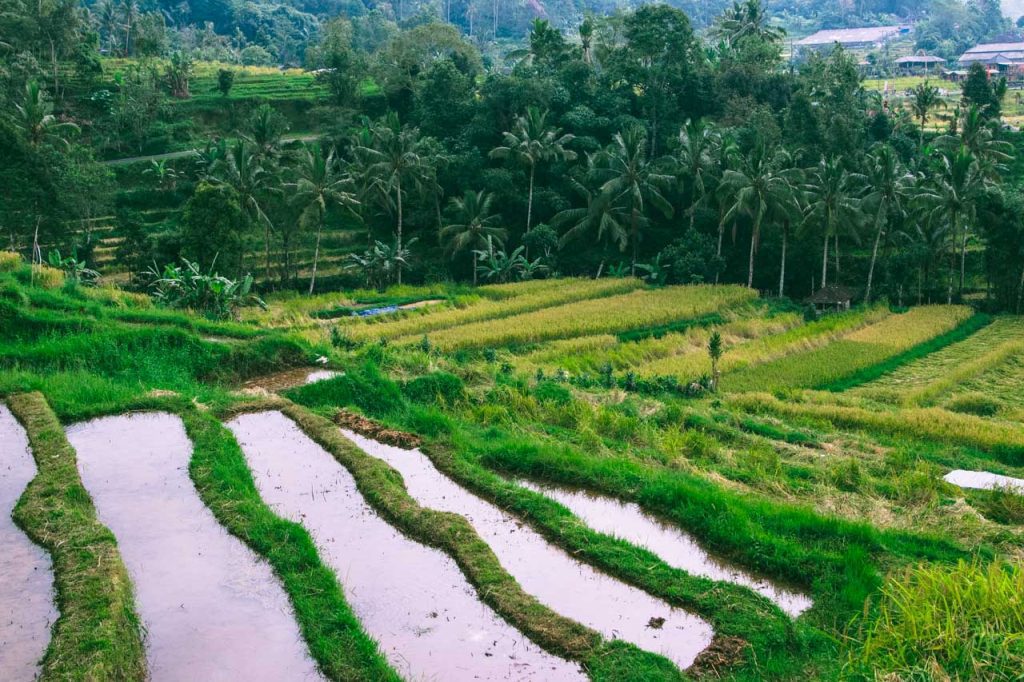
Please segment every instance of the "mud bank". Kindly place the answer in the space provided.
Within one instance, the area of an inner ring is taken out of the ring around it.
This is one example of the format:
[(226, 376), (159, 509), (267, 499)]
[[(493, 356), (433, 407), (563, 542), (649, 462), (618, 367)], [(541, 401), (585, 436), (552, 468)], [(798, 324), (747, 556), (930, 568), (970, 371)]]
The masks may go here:
[(391, 664), (407, 679), (469, 680), (564, 680), (585, 679), (574, 664), (544, 652), (481, 603), (453, 560), (442, 552), (411, 541), (378, 516), (363, 499), (351, 474), (321, 447), (302, 432), (296, 424), (278, 411), (238, 416), (227, 424), (236, 436), (252, 470), (262, 497), (279, 515), (302, 523), (313, 537), (324, 560), (335, 569), (348, 600), (368, 633), (377, 640)]
[(788, 615), (796, 617), (812, 606), (813, 602), (806, 595), (793, 591), (762, 578), (755, 577), (736, 567), (712, 557), (691, 537), (678, 528), (644, 512), (638, 505), (587, 492), (517, 480), (518, 484), (545, 495), (562, 504), (594, 530), (625, 540), (657, 554), (668, 564), (691, 574), (746, 586), (772, 600)]
[(98, 419), (69, 427), (66, 434), (77, 453), (82, 480), (94, 500), (99, 518), (114, 534), (135, 587), (138, 612), (147, 632), (146, 653), (151, 680), (316, 680), (321, 679), (305, 648), (285, 594), (267, 565), (260, 561), (242, 542), (227, 534), (199, 499), (188, 473), (192, 448), (179, 417), (159, 412)]
[(438, 470), (429, 459), (418, 450), (403, 450), (377, 442), (343, 429), (343, 434), (370, 455), (383, 460), (401, 473), (410, 495), (424, 506), (463, 515), (491, 547), (504, 568), (521, 584), (524, 590), (560, 614), (597, 630), (610, 639), (622, 639), (649, 651), (664, 655), (682, 668), (689, 667), (700, 652), (711, 643), (713, 629), (702, 619), (670, 605), (574, 559), (514, 517), (457, 485)]
[(26, 487), (36, 475), (36, 468), (25, 431), (5, 405), (0, 404), (0, 680), (7, 682), (28, 682), (37, 678), (41, 660), (49, 642), (51, 625), (58, 616), (54, 601), (52, 564), (49, 555), (29, 539), (13, 522), (11, 514)]

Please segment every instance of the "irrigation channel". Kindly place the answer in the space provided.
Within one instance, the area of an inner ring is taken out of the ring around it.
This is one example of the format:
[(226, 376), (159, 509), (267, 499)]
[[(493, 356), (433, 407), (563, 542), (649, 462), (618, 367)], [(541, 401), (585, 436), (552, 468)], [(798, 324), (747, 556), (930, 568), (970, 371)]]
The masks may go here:
[(661, 557), (667, 564), (695, 575), (746, 586), (775, 602), (783, 611), (792, 617), (796, 617), (813, 605), (812, 600), (805, 595), (756, 577), (719, 559), (711, 557), (693, 538), (676, 527), (644, 512), (638, 505), (583, 491), (517, 480), (518, 484), (545, 495), (560, 503), (596, 531), (622, 539), (644, 548)]
[(164, 413), (146, 413), (102, 418), (68, 427), (67, 436), (77, 453), (82, 480), (94, 500), (99, 518), (114, 534), (135, 589), (138, 613), (147, 633), (146, 652), (151, 681), (169, 680), (314, 680), (321, 679), (302, 639), (286, 596), (267, 564), (221, 527), (199, 497), (188, 474), (192, 447), (179, 417)]
[(25, 432), (5, 405), (0, 404), (0, 680), (7, 682), (27, 682), (36, 679), (41, 661), (49, 641), (50, 627), (58, 616), (54, 602), (52, 565), (48, 554), (32, 542), (14, 523), (11, 517), (15, 505), (37, 472)]
[(684, 669), (691, 665), (698, 654), (710, 644), (714, 632), (708, 623), (576, 560), (517, 519), (494, 505), (468, 492), (441, 473), (420, 450), (404, 450), (382, 444), (344, 429), (343, 434), (368, 454), (386, 462), (401, 474), (410, 495), (423, 506), (464, 516), (489, 545), (505, 569), (518, 581), (525, 591), (560, 614), (595, 629), (610, 639), (622, 639), (654, 653), (662, 654)]
[(544, 652), (480, 601), (454, 561), (442, 552), (410, 540), (385, 521), (364, 501), (350, 472), (281, 412), (271, 412), (241, 415), (227, 423), (242, 449), (263, 499), (276, 513), (306, 526), (325, 561), (337, 572), (348, 602), (368, 633), (377, 640), (390, 663), (407, 679), (466, 680), (586, 680), (577, 665)]

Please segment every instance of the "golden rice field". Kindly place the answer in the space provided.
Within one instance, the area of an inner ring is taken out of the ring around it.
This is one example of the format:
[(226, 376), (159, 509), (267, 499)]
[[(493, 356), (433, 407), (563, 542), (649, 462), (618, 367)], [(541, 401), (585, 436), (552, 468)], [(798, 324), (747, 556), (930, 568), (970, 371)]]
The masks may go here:
[[(441, 330), (430, 335), (430, 341), (445, 350), (528, 344), (587, 335), (617, 333), (640, 328), (653, 327), (681, 320), (696, 318), (729, 307), (752, 301), (757, 295), (746, 287), (694, 285), (651, 290), (639, 290), (604, 298), (593, 298), (503, 318), (499, 322), (481, 321)], [(411, 342), (415, 337), (406, 336), (404, 341)]]

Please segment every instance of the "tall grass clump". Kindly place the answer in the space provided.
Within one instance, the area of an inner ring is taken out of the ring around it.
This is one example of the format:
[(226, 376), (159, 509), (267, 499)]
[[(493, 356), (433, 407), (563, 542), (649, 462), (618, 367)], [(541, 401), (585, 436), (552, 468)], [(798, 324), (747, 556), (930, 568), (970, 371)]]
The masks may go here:
[(889, 578), (882, 588), (876, 614), (869, 615), (852, 638), (853, 650), (849, 655), (848, 668), (853, 677), (865, 679), (932, 680), (1019, 680), (1024, 667), (1024, 571), (1019, 564), (998, 561), (988, 564), (961, 561), (954, 566), (924, 565), (907, 569)]

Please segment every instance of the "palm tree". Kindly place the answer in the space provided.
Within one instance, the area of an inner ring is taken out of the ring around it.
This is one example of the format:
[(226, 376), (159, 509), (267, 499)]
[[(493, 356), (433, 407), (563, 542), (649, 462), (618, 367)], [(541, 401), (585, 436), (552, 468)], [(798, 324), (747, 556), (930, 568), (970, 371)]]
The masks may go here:
[(707, 178), (715, 169), (715, 151), (721, 143), (720, 135), (711, 127), (700, 123), (687, 120), (681, 129), (678, 137), (679, 145), (677, 160), (680, 169), (691, 184), (689, 215), (689, 227), (693, 230), (696, 209), (707, 193)]
[[(424, 155), (424, 147), (417, 128), (402, 126), (396, 114), (392, 113), (372, 127), (370, 146), (360, 146), (356, 151), (363, 156), (367, 173), (377, 181), (382, 191), (386, 194), (393, 192), (396, 212), (395, 250), (403, 252), (403, 199), (408, 185), (420, 185), (432, 177), (432, 170)], [(397, 283), (401, 285), (401, 263), (397, 275)]]
[(447, 242), (449, 251), (454, 255), (468, 249), (472, 250), (473, 284), (477, 284), (478, 249), (486, 247), (489, 240), (494, 239), (501, 247), (508, 234), (504, 228), (496, 226), (499, 217), (492, 213), (491, 206), (493, 199), (492, 195), (485, 191), (475, 192), (467, 189), (464, 196), (453, 198), (450, 203), (455, 222), (444, 227), (440, 233), (441, 240)]
[(752, 220), (752, 229), (748, 263), (748, 287), (752, 287), (756, 252), (759, 243), (761, 228), (766, 217), (787, 214), (794, 205), (796, 190), (787, 166), (790, 162), (788, 155), (780, 151), (771, 151), (763, 142), (759, 142), (741, 160), (738, 168), (725, 170), (722, 179), (722, 188), (732, 196), (731, 203), (724, 217), (725, 221), (734, 220), (740, 214), (746, 214)]
[[(965, 282), (965, 271), (966, 249), (969, 237), (969, 228), (965, 221), (974, 216), (976, 203), (985, 189), (986, 183), (976, 158), (965, 145), (954, 152), (944, 150), (940, 155), (939, 173), (930, 187), (919, 195), (919, 201), (923, 202), (931, 219), (945, 218), (951, 241), (951, 264), (955, 263), (956, 251), (960, 251), (959, 291), (962, 295)], [(953, 282), (951, 277), (948, 289), (947, 302), (952, 303)], [(955, 265), (951, 265), (951, 272), (956, 270)]]
[(211, 177), (214, 181), (231, 186), (236, 192), (243, 210), (252, 224), (262, 226), (264, 230), (265, 254), (265, 270), (267, 282), (271, 277), (271, 238), (272, 224), (262, 207), (260, 201), (261, 194), (270, 188), (276, 178), (260, 163), (252, 147), (243, 140), (239, 140), (228, 149), (226, 155), (218, 157), (213, 163)]
[(906, 214), (904, 202), (913, 188), (913, 177), (902, 165), (892, 147), (887, 144), (878, 144), (868, 157), (868, 193), (862, 200), (867, 207), (874, 206), (875, 214), (875, 237), (867, 280), (865, 300), (871, 301), (874, 274), (880, 243), (888, 228), (893, 215), (899, 218)]
[[(629, 231), (630, 211), (624, 206), (611, 203), (606, 195), (591, 190), (586, 184), (575, 178), (570, 178), (570, 184), (584, 200), (585, 205), (581, 207), (566, 209), (555, 215), (552, 221), (552, 227), (559, 228), (565, 225), (571, 226), (559, 239), (559, 248), (563, 249), (574, 240), (592, 231), (596, 232), (597, 241), (602, 243), (604, 253), (613, 242), (623, 253), (629, 242)], [(599, 279), (606, 263), (603, 256), (595, 277)], [(593, 169), (595, 165), (595, 158), (588, 154), (588, 168)], [(594, 175), (591, 170), (588, 175)]]
[(846, 231), (856, 234), (856, 227), (859, 217), (858, 183), (864, 179), (862, 175), (849, 173), (842, 165), (838, 156), (830, 159), (822, 158), (819, 162), (809, 173), (808, 189), (810, 198), (805, 214), (804, 225), (817, 224), (821, 228), (824, 238), (821, 284), (821, 289), (827, 285), (828, 263), (828, 249), (830, 240), (835, 239), (836, 268), (838, 277), (839, 265), (839, 237), (841, 232)]
[(125, 32), (125, 56), (129, 56), (131, 51), (131, 40), (133, 31), (141, 16), (138, 0), (122, 0), (122, 14), (124, 22)]
[(59, 121), (52, 113), (52, 104), (42, 90), (37, 81), (31, 80), (25, 84), (25, 96), (22, 104), (15, 104), (17, 115), (14, 122), (15, 126), (21, 133), (30, 146), (37, 147), (44, 142), (66, 147), (70, 144), (62, 134), (66, 132), (76, 132), (80, 129), (73, 123)]
[(249, 119), (247, 132), (242, 134), (243, 138), (253, 146), (256, 156), (260, 161), (276, 159), (279, 154), (283, 135), (288, 131), (288, 125), (284, 117), (268, 104), (263, 104), (254, 111)]
[(946, 103), (941, 97), (938, 89), (926, 81), (913, 89), (910, 104), (911, 110), (919, 122), (919, 143), (923, 146), (924, 127), (929, 114), (932, 109), (946, 107)]
[(102, 0), (95, 5), (95, 14), (98, 27), (105, 40), (108, 50), (113, 50), (116, 42), (116, 34), (119, 22), (118, 12), (117, 8), (112, 0)]
[(333, 147), (325, 158), (320, 148), (316, 146), (312, 152), (307, 147), (300, 156), (297, 168), (297, 180), (289, 185), (289, 189), (292, 193), (292, 203), (301, 209), (300, 222), (306, 226), (315, 226), (316, 238), (311, 279), (308, 293), (312, 296), (315, 287), (322, 231), (325, 217), (330, 206), (334, 205), (349, 209), (359, 203), (351, 192), (352, 180), (348, 175), (340, 171), (335, 159), (335, 153)]
[(945, 134), (936, 141), (936, 147), (955, 153), (962, 146), (969, 150), (975, 157), (984, 176), (991, 180), (998, 180), (1006, 170), (1005, 164), (1012, 159), (1012, 146), (1006, 141), (999, 139), (999, 121), (986, 117), (982, 108), (972, 105), (958, 116), (958, 134)]
[(725, 10), (712, 29), (712, 33), (726, 42), (729, 46), (735, 46), (747, 38), (755, 38), (768, 43), (777, 43), (782, 41), (787, 33), (780, 27), (770, 25), (768, 16), (759, 0), (747, 0), (742, 3), (735, 1), (732, 7)]
[(547, 125), (547, 112), (541, 112), (537, 107), (528, 107), (526, 115), (517, 117), (513, 130), (503, 133), (503, 145), (493, 148), (489, 154), (492, 159), (511, 159), (528, 168), (529, 181), (526, 232), (530, 231), (532, 224), (532, 208), (536, 169), (539, 164), (547, 161), (560, 160), (570, 161), (576, 158), (576, 153), (565, 148), (575, 137), (570, 134), (561, 135), (561, 129)]
[(672, 176), (661, 172), (657, 163), (648, 160), (646, 152), (646, 134), (640, 126), (634, 126), (616, 134), (611, 145), (598, 155), (591, 171), (595, 180), (601, 183), (599, 190), (603, 201), (607, 201), (609, 205), (625, 206), (629, 213), (629, 231), (632, 248), (631, 275), (635, 276), (641, 227), (645, 221), (647, 205), (651, 205), (668, 218), (675, 212), (672, 206), (662, 193), (672, 182)]

